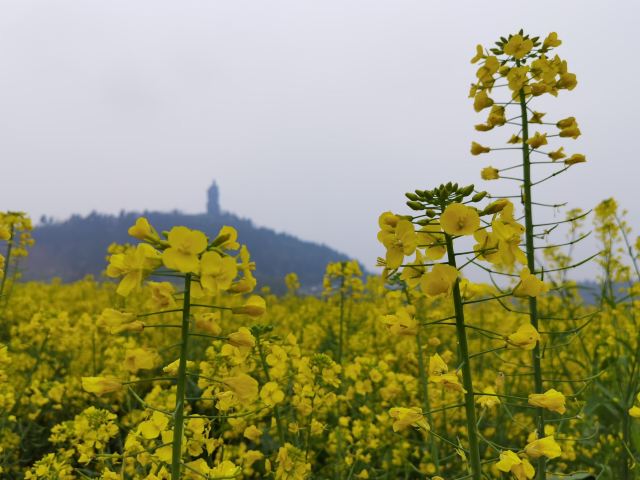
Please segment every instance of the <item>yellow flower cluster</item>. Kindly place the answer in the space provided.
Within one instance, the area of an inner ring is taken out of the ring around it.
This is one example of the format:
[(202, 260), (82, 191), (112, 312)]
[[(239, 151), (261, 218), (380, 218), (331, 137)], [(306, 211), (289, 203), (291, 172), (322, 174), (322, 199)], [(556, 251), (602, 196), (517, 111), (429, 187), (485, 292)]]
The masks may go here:
[[(345, 293), (345, 345), (341, 366), (334, 359), (340, 296), (266, 296), (269, 307), (259, 321), (274, 330), (241, 327), (230, 310), (193, 312), (194, 331), (221, 338), (193, 337), (194, 348), (203, 353), (191, 358), (186, 371), (192, 375), (184, 432), (183, 471), (184, 478), (231, 476), (248, 479), (280, 475), (284, 478), (328, 477), (352, 474), (358, 478), (372, 478), (382, 472), (401, 477), (410, 463), (425, 476), (448, 478), (464, 474), (454, 447), (437, 437), (467, 439), (463, 408), (450, 408), (461, 403), (464, 397), (456, 336), (447, 326), (428, 323), (452, 316), (447, 296), (427, 297), (419, 287), (409, 291), (410, 305), (402, 289), (383, 290), (380, 277), (369, 277), (358, 292)], [(115, 285), (87, 280), (68, 285), (18, 284), (5, 314), (12, 336), (0, 352), (0, 397), (9, 416), (0, 430), (6, 473), (35, 479), (78, 478), (77, 468), (106, 479), (169, 478), (173, 421), (169, 413), (175, 408), (175, 380), (129, 383), (157, 375), (176, 359), (175, 352), (162, 346), (176, 343), (175, 329), (151, 328), (156, 322), (137, 313), (148, 307), (157, 286), (146, 282), (126, 296), (126, 305), (119, 303)], [(565, 384), (537, 395), (523, 355), (542, 335), (534, 332), (520, 314), (503, 309), (496, 300), (466, 305), (470, 326), (500, 332), (499, 336), (470, 335), (470, 352), (502, 349), (472, 361), (475, 404), (483, 413), (477, 427), (484, 438), (498, 445), (520, 445), (521, 450), (487, 449), (483, 471), (492, 478), (509, 471), (516, 478), (530, 478), (539, 454), (548, 459), (553, 471), (590, 470), (584, 459), (597, 458), (606, 463), (625, 454), (621, 438), (594, 434), (597, 413), (574, 418), (583, 408), (595, 406), (600, 394)], [(564, 369), (578, 378), (586, 375), (581, 364), (592, 351), (602, 357), (620, 347), (608, 337), (615, 334), (607, 325), (617, 321), (628, 340), (638, 333), (621, 303), (615, 310), (600, 313), (585, 340), (588, 349), (565, 352), (554, 348), (548, 369), (561, 376)], [(528, 413), (532, 406), (544, 408), (549, 419), (569, 415), (561, 432), (528, 438), (535, 427)], [(596, 310), (575, 300), (550, 295), (538, 297), (546, 311), (569, 311), (578, 319)], [(468, 285), (466, 297), (476, 299), (502, 295), (492, 286)], [(145, 321), (144, 336), (126, 330), (108, 337), (101, 332), (136, 321)], [(99, 397), (82, 391), (82, 376), (103, 378), (84, 380), (99, 391), (116, 389)], [(598, 379), (607, 390), (615, 387), (624, 374), (606, 377), (607, 369)], [(42, 430), (57, 443), (50, 449), (35, 449)], [(163, 324), (174, 324), (181, 312), (170, 312), (158, 317)], [(33, 460), (27, 467), (18, 464), (17, 451), (28, 452)], [(425, 404), (419, 362), (422, 357), (429, 399)], [(246, 302), (233, 295), (226, 305), (240, 306)], [(175, 307), (180, 304), (179, 288), (173, 284)], [(611, 202), (599, 210), (613, 218)], [(574, 443), (586, 432), (594, 437)], [(615, 361), (607, 368), (622, 368)]]
[[(128, 230), (138, 244), (110, 246), (106, 275), (118, 282), (99, 282), (89, 277), (72, 284), (14, 282), (17, 262), (31, 243), (29, 218), (17, 213), (1, 214), (0, 303), (0, 474), (1, 478), (134, 480), (368, 478), (513, 478), (521, 480), (590, 475), (594, 477), (631, 479), (640, 451), (636, 418), (640, 418), (639, 238), (634, 244), (624, 214), (612, 198), (595, 208), (595, 238), (602, 253), (595, 262), (600, 271), (591, 302), (579, 296), (585, 288), (568, 279), (566, 272), (575, 265), (570, 248), (583, 237), (584, 212), (572, 210), (558, 223), (534, 223), (531, 169), (523, 168), (523, 178), (511, 177), (510, 169), (484, 168), (482, 179), (519, 182), (523, 216), (511, 201), (453, 183), (406, 194), (410, 214), (382, 213), (377, 237), (384, 247), (383, 275), (365, 275), (356, 260), (327, 264), (321, 293), (305, 289), (294, 272), (286, 276), (287, 295), (275, 296), (266, 287), (256, 296), (255, 266), (233, 227), (223, 226), (214, 236), (181, 225), (160, 233), (143, 217)], [(577, 82), (564, 60), (549, 53), (561, 43), (554, 32), (542, 40), (519, 31), (487, 50), (479, 46), (472, 62), (480, 64), (472, 90), (475, 110), (490, 112), (479, 132), (520, 122), (520, 129), (507, 141), (530, 168), (536, 155), (548, 156), (541, 164), (569, 166), (586, 160), (580, 153), (567, 157), (562, 148), (542, 152), (553, 138), (577, 138), (582, 133), (574, 117), (547, 123), (544, 113), (532, 110), (531, 98), (574, 88)], [(567, 227), (567, 240), (557, 245), (539, 244), (560, 222)], [(500, 150), (473, 142), (474, 156)], [(501, 103), (493, 93), (501, 87), (510, 92)], [(512, 105), (521, 107), (519, 121), (508, 112)], [(479, 271), (487, 274), (492, 283), (478, 283)], [(529, 135), (530, 124), (540, 129)]]
[(34, 244), (34, 240), (31, 234), (33, 227), (30, 219), (24, 212), (0, 212), (0, 246), (5, 245), (4, 253), (0, 253), (0, 303), (7, 300), (2, 298), (6, 296), (11, 284), (13, 284), (20, 276), (20, 272), (18, 267), (21, 259), (28, 256), (28, 249)]
[[(543, 120), (545, 113), (532, 110), (530, 100), (545, 94), (557, 96), (560, 90), (573, 90), (577, 84), (576, 75), (568, 71), (567, 62), (556, 55), (551, 56), (551, 52), (562, 43), (555, 32), (550, 33), (542, 42), (538, 37), (532, 38), (521, 32), (500, 39), (493, 48), (486, 49), (479, 44), (476, 48), (476, 54), (470, 62), (480, 64), (476, 74), (476, 81), (472, 84), (469, 96), (474, 99), (473, 105), (476, 112), (491, 108), (486, 121), (475, 126), (477, 131), (488, 131), (501, 126), (514, 124), (521, 127), (519, 133), (511, 135), (508, 144), (521, 144), (523, 149), (528, 147), (530, 154), (543, 154), (554, 162), (562, 159), (566, 167), (587, 161), (583, 154), (574, 154), (569, 157), (565, 154), (562, 147), (554, 151), (542, 152), (540, 148), (547, 145), (550, 137), (577, 139), (582, 134), (574, 117), (570, 117), (551, 123)], [(501, 170), (493, 167), (485, 167), (481, 175), (484, 180), (494, 180), (500, 177)], [(490, 95), (501, 87), (507, 87), (511, 95), (502, 102), (494, 100)], [(497, 149), (481, 145), (474, 141), (471, 145), (471, 155), (480, 155)], [(534, 124), (544, 127), (554, 127), (558, 130), (553, 133), (538, 131), (529, 136), (528, 127)], [(518, 112), (508, 113), (506, 107), (517, 108)], [(523, 131), (528, 138), (522, 138)]]

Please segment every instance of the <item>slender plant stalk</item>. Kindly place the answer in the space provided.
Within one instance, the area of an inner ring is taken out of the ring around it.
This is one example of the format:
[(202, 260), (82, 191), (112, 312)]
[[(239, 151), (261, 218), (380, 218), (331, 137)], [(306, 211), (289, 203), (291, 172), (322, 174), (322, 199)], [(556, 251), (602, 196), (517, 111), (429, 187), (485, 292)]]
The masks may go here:
[(615, 217), (618, 228), (620, 230), (624, 243), (626, 247), (629, 258), (630, 258), (639, 282), (640, 282), (640, 268), (635, 254), (634, 253), (626, 231), (618, 214), (616, 212)]
[(8, 276), (12, 250), (13, 245), (14, 227), (12, 224), (10, 231), (10, 237), (7, 243), (7, 248), (5, 258), (5, 266), (2, 278), (0, 282), (0, 298), (2, 298)]
[[(423, 408), (425, 412), (430, 426), (433, 426), (432, 414), (430, 412), (430, 405), (427, 378), (423, 355), (419, 325), (416, 333), (416, 337), (418, 360), (418, 367), (422, 392)], [(440, 470), (439, 454), (436, 442), (434, 436), (430, 435), (430, 449), (432, 460), (435, 466), (435, 474), (438, 475)]]
[[(521, 110), (522, 132), (523, 186), (523, 198), (525, 213), (526, 254), (528, 267), (531, 273), (535, 275), (535, 260), (534, 229), (532, 207), (532, 196), (530, 151), (527, 142), (529, 137), (527, 107), (526, 98), (522, 88), (519, 93), (519, 98)], [(534, 373), (534, 385), (535, 393), (543, 393), (543, 387), (541, 363), (541, 352), (540, 345), (538, 342), (532, 352), (532, 357)], [(539, 330), (537, 298), (529, 297), (529, 310), (530, 322), (535, 329)], [(538, 438), (542, 438), (544, 434), (544, 408), (536, 408), (536, 419)], [(546, 480), (546, 458), (542, 455), (537, 462), (537, 480)]]
[[(433, 427), (433, 416), (430, 411), (431, 410), (429, 396), (428, 381), (423, 354), (420, 325), (417, 326), (416, 339), (419, 377), (422, 397), (422, 407), (427, 419), (429, 425)], [(430, 451), (432, 459), (435, 466), (435, 474), (438, 475), (440, 471), (439, 453), (438, 450), (435, 437), (430, 434)], [(411, 304), (411, 299), (408, 292), (405, 287), (404, 292), (408, 303)]]
[[(459, 346), (460, 359), (462, 364), (463, 386), (466, 391), (464, 395), (467, 427), (469, 444), (469, 458), (471, 470), (471, 478), (474, 480), (481, 480), (481, 461), (479, 447), (479, 439), (477, 431), (477, 424), (474, 394), (470, 361), (465, 325), (464, 310), (459, 284), (459, 278), (454, 283), (453, 290), (453, 294), (456, 322), (456, 329)], [(445, 234), (448, 258), (448, 264), (457, 269), (455, 253), (453, 246), (453, 241), (451, 235)]]
[(185, 287), (183, 299), (181, 334), (181, 342), (177, 382), (176, 402), (174, 414), (174, 429), (172, 447), (172, 453), (171, 480), (180, 480), (181, 476), (182, 450), (182, 441), (184, 425), (184, 409), (186, 382), (187, 378), (186, 371), (190, 325), (190, 302), (191, 274), (185, 274)]
[(345, 296), (344, 287), (345, 283), (344, 270), (344, 265), (342, 265), (342, 275), (340, 285), (340, 302), (339, 306), (340, 310), (339, 323), (339, 340), (337, 360), (338, 364), (342, 365), (342, 359), (344, 348), (343, 341), (344, 343), (344, 312)]

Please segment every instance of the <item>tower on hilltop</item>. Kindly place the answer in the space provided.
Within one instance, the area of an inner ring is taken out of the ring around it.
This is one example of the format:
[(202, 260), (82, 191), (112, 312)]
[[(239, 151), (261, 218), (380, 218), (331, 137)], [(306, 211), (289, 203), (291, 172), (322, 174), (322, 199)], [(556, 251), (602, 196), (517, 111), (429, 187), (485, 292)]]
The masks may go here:
[(219, 216), (220, 214), (219, 193), (219, 189), (216, 182), (214, 180), (207, 192), (207, 214), (211, 216)]

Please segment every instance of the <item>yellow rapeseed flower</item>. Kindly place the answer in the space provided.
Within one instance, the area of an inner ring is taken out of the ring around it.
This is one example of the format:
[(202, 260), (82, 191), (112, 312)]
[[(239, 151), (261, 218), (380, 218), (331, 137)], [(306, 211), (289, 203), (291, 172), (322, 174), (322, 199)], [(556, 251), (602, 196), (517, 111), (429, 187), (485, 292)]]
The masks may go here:
[(541, 124), (544, 116), (546, 115), (545, 113), (534, 111), (529, 119), (529, 123), (534, 123)]
[(499, 179), (499, 170), (493, 167), (486, 167), (482, 169), (481, 174), (481, 178), (484, 180), (494, 180)]
[(548, 285), (530, 272), (528, 268), (524, 267), (520, 274), (520, 283), (515, 288), (513, 292), (514, 296), (521, 297), (529, 296), (530, 297), (536, 297), (548, 291)]
[(236, 332), (231, 333), (228, 337), (228, 343), (236, 347), (240, 348), (244, 348), (251, 349), (255, 346), (256, 342), (255, 337), (251, 333), (248, 328), (244, 327), (240, 327)]
[(258, 382), (252, 377), (241, 372), (240, 374), (223, 379), (222, 383), (228, 387), (234, 394), (240, 402), (252, 402), (258, 395)]
[(488, 96), (487, 91), (483, 89), (475, 96), (474, 101), (474, 109), (477, 113), (484, 109), (490, 107), (494, 104), (494, 101)]
[(544, 408), (563, 415), (566, 411), (565, 402), (565, 397), (562, 393), (557, 391), (554, 389), (548, 389), (545, 393), (539, 394), (530, 394), (528, 398), (528, 403), (533, 406)]
[(507, 346), (514, 348), (520, 348), (526, 350), (533, 350), (540, 339), (540, 336), (537, 330), (529, 323), (525, 323), (518, 328), (515, 333), (512, 334), (507, 337)]
[(155, 229), (149, 224), (148, 220), (144, 217), (139, 217), (136, 221), (134, 225), (128, 229), (128, 234), (133, 237), (140, 240), (149, 240), (156, 241), (160, 239)]
[(535, 474), (534, 468), (526, 458), (520, 458), (515, 452), (508, 450), (500, 453), (500, 459), (496, 464), (496, 468), (501, 471), (506, 473), (510, 473), (518, 480), (525, 480), (534, 478)]
[(243, 433), (243, 437), (248, 439), (255, 443), (259, 442), (261, 437), (262, 437), (263, 432), (254, 425), (251, 425), (246, 428), (245, 429)]
[(122, 381), (117, 378), (112, 376), (98, 376), (96, 377), (82, 377), (82, 386), (85, 391), (99, 395), (121, 391), (123, 387)]
[(157, 410), (152, 413), (150, 418), (140, 423), (138, 426), (137, 432), (145, 439), (154, 439), (159, 437), (162, 432), (166, 429), (169, 423), (169, 417), (164, 413)]
[(418, 328), (418, 323), (405, 307), (401, 307), (397, 310), (395, 315), (387, 315), (383, 317), (383, 321), (389, 332), (395, 335), (416, 335)]
[(527, 445), (524, 450), (527, 455), (531, 458), (538, 458), (544, 456), (551, 459), (561, 456), (562, 452), (560, 447), (557, 443), (552, 435), (535, 440)]
[(545, 48), (552, 48), (561, 45), (562, 41), (558, 39), (558, 36), (556, 32), (552, 32), (547, 35), (548, 36), (544, 39), (542, 47)]
[(196, 230), (192, 230), (183, 226), (172, 227), (167, 237), (169, 246), (162, 254), (162, 259), (165, 266), (170, 269), (179, 271), (183, 273), (198, 273), (200, 265), (198, 259), (198, 255), (202, 253), (207, 247), (207, 238), (203, 232)]
[(284, 400), (284, 394), (276, 382), (271, 381), (265, 384), (260, 391), (260, 397), (263, 402), (268, 406), (273, 406), (280, 403)]
[(117, 293), (122, 296), (127, 296), (133, 290), (139, 287), (144, 278), (156, 268), (160, 265), (160, 253), (151, 246), (143, 243), (134, 247), (130, 247), (123, 253), (112, 254), (109, 258), (109, 264), (106, 271), (107, 276), (114, 278), (123, 277), (117, 288)]
[(471, 235), (479, 228), (480, 220), (478, 213), (476, 209), (459, 203), (452, 203), (446, 207), (440, 218), (440, 222), (443, 230), (450, 235)]
[(475, 55), (471, 60), (472, 65), (481, 59), (484, 58), (484, 50), (482, 45), (478, 44), (476, 47), (476, 53)]
[(527, 75), (529, 72), (529, 67), (525, 66), (515, 67), (510, 69), (507, 75), (508, 86), (515, 94), (521, 90), (527, 83), (528, 79)]
[(237, 242), (238, 234), (236, 229), (230, 226), (223, 226), (214, 240), (213, 239), (212, 245), (222, 249), (229, 250), (237, 250), (240, 248), (240, 244)]
[(146, 284), (149, 286), (151, 295), (149, 300), (149, 304), (152, 308), (160, 310), (170, 309), (175, 307), (176, 303), (174, 297), (175, 287), (169, 282), (151, 282), (151, 281)]
[(429, 376), (434, 376), (441, 375), (448, 372), (448, 367), (447, 365), (438, 353), (433, 354), (435, 355), (430, 356), (429, 363)]
[(456, 268), (445, 264), (435, 264), (431, 271), (425, 273), (420, 280), (420, 285), (423, 292), (428, 296), (449, 295), (452, 290), (459, 273)]
[(560, 148), (547, 154), (553, 161), (557, 161), (558, 160), (566, 157), (566, 155), (563, 151), (565, 147), (560, 147)]
[(237, 265), (235, 259), (229, 256), (222, 256), (218, 253), (214, 251), (208, 251), (202, 255), (200, 263), (200, 282), (203, 288), (211, 295), (215, 295), (230, 288), (237, 274)]
[(487, 119), (487, 125), (493, 127), (497, 126), (501, 126), (505, 124), (507, 120), (505, 114), (505, 107), (500, 105), (493, 105), (491, 109), (490, 113)]
[(263, 315), (266, 310), (266, 304), (265, 299), (257, 295), (251, 295), (243, 305), (239, 307), (233, 307), (231, 311), (235, 314), (245, 314), (253, 317), (257, 317)]
[(476, 403), (482, 407), (489, 409), (500, 404), (501, 403), (500, 398), (496, 395), (497, 393), (494, 387), (488, 385), (483, 391), (483, 395), (479, 395), (477, 399), (476, 398)]
[(573, 165), (578, 163), (582, 163), (586, 162), (586, 158), (585, 155), (581, 154), (573, 154), (573, 155), (565, 160), (564, 161), (565, 165)]
[(532, 148), (535, 149), (539, 148), (540, 146), (547, 145), (548, 143), (547, 138), (547, 134), (542, 134), (539, 132), (535, 132), (534, 136), (528, 139), (526, 143)]
[(442, 385), (449, 390), (465, 392), (461, 384), (458, 376), (456, 372), (449, 373), (447, 364), (444, 361), (439, 354), (435, 353), (429, 360), (429, 374), (428, 381), (433, 383)]
[(390, 224), (385, 222), (392, 219), (386, 211), (381, 216), (379, 221), (383, 229), (378, 234), (378, 239), (382, 242), (386, 249), (386, 264), (387, 268), (392, 269), (398, 268), (402, 263), (405, 257), (414, 253), (417, 243), (417, 238), (413, 224), (409, 220), (403, 219), (397, 219), (394, 226), (389, 227)]
[(482, 145), (474, 141), (471, 145), (470, 151), (472, 155), (476, 156), (481, 154), (490, 152), (492, 148), (483, 146)]
[(132, 348), (134, 349), (129, 349), (125, 352), (124, 367), (133, 373), (135, 373), (141, 370), (150, 370), (156, 367), (160, 360), (158, 353), (154, 350), (146, 348)]
[(389, 410), (390, 417), (394, 420), (392, 427), (395, 432), (401, 431), (411, 426), (413, 426), (426, 431), (430, 431), (430, 427), (428, 423), (425, 419), (421, 408), (417, 407), (405, 408), (407, 407), (394, 407)]
[[(180, 359), (177, 359), (172, 362), (164, 367), (163, 368), (163, 372), (171, 376), (175, 376), (178, 374), (179, 368)], [(188, 360), (186, 363), (186, 370), (193, 370), (196, 366), (196, 362)]]
[(503, 49), (505, 54), (512, 56), (516, 59), (521, 59), (531, 51), (533, 47), (533, 43), (531, 39), (525, 39), (522, 35), (519, 34), (512, 36), (504, 46)]

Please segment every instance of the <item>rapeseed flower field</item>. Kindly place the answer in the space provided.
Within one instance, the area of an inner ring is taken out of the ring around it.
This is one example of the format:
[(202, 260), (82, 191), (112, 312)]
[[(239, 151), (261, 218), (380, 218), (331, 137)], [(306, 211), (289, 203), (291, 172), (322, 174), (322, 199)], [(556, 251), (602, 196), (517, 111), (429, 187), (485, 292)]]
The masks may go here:
[[(213, 224), (208, 232), (177, 225), (161, 233), (142, 216), (129, 230), (131, 244), (112, 245), (105, 254), (105, 277), (67, 284), (20, 282), (20, 263), (32, 244), (30, 219), (23, 213), (5, 212), (0, 219), (0, 476), (23, 479), (383, 479), (631, 479), (640, 477), (640, 328), (637, 316), (640, 295), (639, 246), (614, 199), (603, 200), (593, 211), (572, 209), (560, 220), (549, 222), (544, 209), (557, 209), (566, 199), (541, 204), (535, 187), (565, 174), (576, 176), (586, 157), (571, 146), (582, 135), (575, 117), (551, 118), (534, 108), (539, 97), (555, 97), (577, 88), (577, 78), (555, 51), (562, 43), (555, 32), (539, 38), (520, 31), (486, 47), (479, 44), (472, 61), (478, 68), (469, 93), (475, 111), (489, 114), (475, 129), (504, 136), (498, 147), (472, 142), (471, 155), (491, 158), (494, 166), (479, 167), (481, 178), (513, 186), (513, 195), (499, 196), (454, 182), (424, 186), (406, 193), (406, 212), (382, 212), (379, 218), (380, 272), (365, 277), (356, 261), (327, 264), (322, 295), (302, 295), (296, 273), (286, 275), (287, 294), (277, 296), (256, 283), (253, 273), (259, 269), (233, 227)], [(599, 270), (593, 301), (586, 302), (570, 271), (590, 261)], [(598, 250), (587, 258), (574, 258), (574, 246), (589, 236), (595, 237)], [(484, 274), (481, 282), (466, 273), (473, 269)]]

